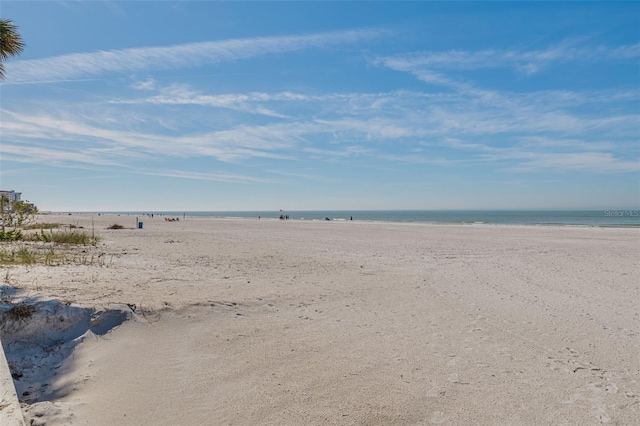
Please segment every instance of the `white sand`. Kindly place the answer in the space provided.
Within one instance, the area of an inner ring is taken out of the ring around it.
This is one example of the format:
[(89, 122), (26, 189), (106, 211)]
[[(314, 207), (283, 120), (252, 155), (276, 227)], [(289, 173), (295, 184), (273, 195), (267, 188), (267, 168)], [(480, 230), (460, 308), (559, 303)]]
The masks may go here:
[[(104, 240), (86, 255), (100, 256), (103, 266), (11, 267), (10, 281), (27, 295), (44, 300), (57, 299), (100, 310), (115, 304), (136, 304), (133, 318), (101, 337), (88, 332), (54, 375), (42, 402), (22, 407), (29, 422), (51, 425), (237, 425), (528, 424), (640, 424), (640, 229), (463, 225), (450, 226), (259, 220), (188, 219), (168, 224), (163, 218), (143, 218), (144, 229), (104, 230), (114, 222), (133, 228), (135, 217), (94, 216), (95, 229)], [(49, 216), (44, 221), (62, 221), (91, 228), (91, 217)]]

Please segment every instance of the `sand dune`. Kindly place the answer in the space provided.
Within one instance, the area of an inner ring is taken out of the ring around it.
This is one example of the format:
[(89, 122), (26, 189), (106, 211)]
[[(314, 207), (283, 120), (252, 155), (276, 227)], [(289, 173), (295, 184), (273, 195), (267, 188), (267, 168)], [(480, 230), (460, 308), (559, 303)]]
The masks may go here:
[[(134, 229), (135, 218), (126, 216), (62, 217), (79, 226), (94, 227), (103, 238), (98, 247), (86, 249), (103, 260), (100, 265), (10, 268), (10, 281), (24, 295), (43, 301), (57, 299), (98, 312), (129, 305), (131, 318), (102, 336), (88, 329), (53, 374), (46, 388), (22, 408), (32, 424), (115, 425), (242, 425), (525, 424), (640, 424), (640, 279), (640, 230), (570, 227), (391, 224), (352, 222), (192, 219), (168, 223), (162, 218), (144, 218), (144, 229)], [(112, 223), (120, 223), (132, 229), (106, 230)]]

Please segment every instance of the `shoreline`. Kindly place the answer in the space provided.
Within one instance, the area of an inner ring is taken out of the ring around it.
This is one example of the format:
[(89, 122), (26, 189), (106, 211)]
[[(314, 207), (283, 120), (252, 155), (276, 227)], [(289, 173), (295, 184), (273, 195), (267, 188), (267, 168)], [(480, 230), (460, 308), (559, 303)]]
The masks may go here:
[[(415, 221), (400, 221), (356, 219), (352, 220), (339, 218), (333, 218), (329, 220), (312, 218), (311, 219), (299, 218), (290, 218), (284, 222), (322, 222), (364, 224), (384, 224), (442, 226), (475, 226), (516, 227), (556, 227), (560, 228), (569, 227), (602, 228), (616, 228), (633, 229), (640, 228), (640, 222), (628, 224), (595, 224), (573, 223), (496, 223), (469, 221), (447, 222)], [(282, 221), (277, 217), (242, 217), (232, 216), (228, 217), (212, 216), (187, 215), (184, 217), (173, 214), (154, 213), (154, 218), (175, 217), (184, 220), (185, 218), (191, 220), (227, 220), (250, 221)], [(96, 217), (138, 217), (140, 221), (145, 222), (148, 218), (146, 214), (110, 213), (38, 213), (39, 217)]]

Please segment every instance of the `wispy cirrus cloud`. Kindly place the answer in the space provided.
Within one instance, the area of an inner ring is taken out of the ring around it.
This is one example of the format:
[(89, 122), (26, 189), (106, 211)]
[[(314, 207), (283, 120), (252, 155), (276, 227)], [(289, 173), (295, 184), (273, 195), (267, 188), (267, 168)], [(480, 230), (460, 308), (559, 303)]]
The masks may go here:
[(136, 174), (153, 176), (168, 177), (183, 179), (224, 182), (233, 183), (264, 183), (266, 184), (277, 183), (273, 180), (269, 179), (257, 178), (252, 176), (224, 173), (207, 173), (179, 170), (135, 170)]
[(532, 50), (512, 49), (490, 49), (474, 51), (460, 50), (454, 50), (439, 52), (416, 52), (376, 58), (374, 63), (399, 71), (411, 72), (430, 82), (447, 84), (451, 81), (439, 72), (447, 70), (462, 71), (497, 68), (512, 68), (522, 73), (529, 74), (537, 73), (551, 63), (556, 62), (611, 60), (619, 60), (636, 59), (640, 57), (640, 43), (613, 48), (601, 45), (591, 46), (587, 45), (583, 39), (568, 39), (545, 49)]
[(470, 154), (465, 155), (466, 163), (477, 162), (495, 164), (496, 169), (506, 172), (538, 172), (544, 170), (577, 171), (587, 171), (593, 173), (623, 173), (640, 171), (640, 158), (634, 159), (607, 151), (614, 147), (611, 143), (594, 143), (582, 140), (569, 140), (540, 137), (527, 137), (519, 143), (505, 147), (494, 146), (487, 144), (467, 142), (456, 138), (444, 138), (438, 145), (450, 149), (466, 151)]
[[(446, 96), (429, 94), (420, 92), (398, 91), (383, 93), (336, 93), (310, 94), (291, 91), (271, 92), (220, 93), (214, 94), (205, 93), (188, 84), (172, 84), (165, 86), (159, 86), (151, 79), (134, 83), (131, 87), (147, 93), (151, 91), (156, 92), (150, 96), (113, 99), (109, 101), (110, 104), (137, 105), (149, 105), (162, 106), (166, 105), (185, 106), (189, 105), (216, 108), (225, 108), (238, 111), (280, 118), (291, 118), (301, 114), (300, 106), (308, 105), (312, 108), (325, 108), (334, 114), (347, 115), (359, 115), (365, 113), (388, 111), (388, 113), (405, 114), (410, 112), (411, 102), (416, 103), (423, 102), (428, 99), (435, 99), (446, 102)], [(403, 98), (405, 110), (399, 112), (398, 98)], [(288, 112), (279, 112), (274, 109), (282, 107)]]
[(578, 150), (603, 151), (619, 149), (619, 145), (611, 141), (596, 140), (594, 141), (588, 141), (581, 139), (569, 139), (555, 138), (540, 136), (524, 136), (519, 139), (517, 146), (525, 148), (535, 148), (540, 149), (540, 148), (556, 150)]
[(505, 168), (505, 171), (516, 172), (535, 172), (546, 169), (559, 170), (576, 170), (600, 173), (617, 173), (636, 172), (640, 171), (640, 160), (630, 160), (618, 157), (612, 153), (606, 152), (579, 152), (565, 153), (531, 152), (526, 151), (515, 153), (506, 153), (498, 154), (498, 158), (493, 158), (493, 160), (499, 159), (512, 161), (514, 159), (520, 160)]
[(321, 48), (338, 45), (360, 42), (377, 38), (389, 33), (387, 30), (373, 29), (361, 29), (300, 35), (261, 37), (190, 43), (170, 46), (149, 47), (70, 54), (48, 58), (16, 61), (6, 64), (8, 78), (5, 84), (32, 82), (45, 82), (83, 78), (111, 73), (136, 72), (151, 69), (170, 69), (191, 67), (240, 60), (268, 54), (292, 52), (313, 48)]
[(126, 162), (119, 160), (117, 156), (107, 155), (99, 149), (86, 149), (82, 150), (74, 149), (62, 149), (36, 145), (32, 145), (8, 143), (2, 143), (2, 157), (3, 161), (10, 161), (33, 164), (45, 164), (59, 167), (63, 167), (83, 169), (88, 169), (92, 166), (115, 167), (121, 167), (125, 166)]
[[(628, 88), (584, 91), (561, 90), (515, 93), (474, 88), (467, 83), (467, 90), (432, 92), (401, 90), (368, 93), (348, 92), (307, 93), (302, 91), (211, 93), (199, 87), (176, 83), (163, 86), (151, 78), (133, 83), (135, 90), (124, 95), (66, 105), (58, 100), (54, 103), (17, 106), (21, 111), (3, 109), (2, 142), (13, 145), (12, 158), (46, 162), (47, 155), (69, 163), (102, 164), (106, 161), (123, 165), (144, 161), (148, 163), (165, 158), (210, 158), (223, 162), (246, 162), (275, 159), (292, 162), (370, 159), (399, 163), (450, 165), (465, 162), (513, 162), (512, 170), (525, 163), (530, 167), (550, 168), (589, 169), (611, 172), (632, 170), (637, 151), (632, 148), (640, 121), (640, 116), (619, 106), (640, 100), (640, 90)], [(55, 144), (66, 140), (65, 149), (76, 156), (42, 151)], [(591, 158), (602, 158), (606, 167), (599, 169), (591, 163)], [(564, 161), (551, 161), (554, 153), (565, 155)], [(227, 108), (230, 112), (211, 114), (213, 108)], [(235, 112), (260, 115), (256, 120)], [(584, 161), (570, 162), (571, 154)], [(19, 146), (35, 148), (20, 151)], [(192, 175), (202, 181), (210, 178)], [(590, 154), (608, 154), (606, 158)]]
[[(147, 91), (156, 91), (152, 96), (114, 99), (107, 101), (112, 104), (145, 105), (196, 105), (206, 107), (223, 108), (252, 113), (291, 118), (300, 115), (300, 108), (305, 105), (337, 115), (348, 116), (385, 115), (390, 118), (411, 116), (428, 106), (446, 107), (455, 105), (455, 110), (461, 110), (460, 106), (466, 105), (466, 109), (473, 108), (473, 104), (481, 104), (485, 108), (510, 110), (526, 108), (529, 113), (532, 109), (545, 110), (555, 110), (559, 108), (573, 108), (593, 104), (601, 106), (621, 102), (640, 102), (640, 89), (633, 88), (581, 91), (553, 90), (519, 93), (502, 93), (495, 91), (475, 89), (459, 93), (439, 93), (401, 90), (386, 92), (368, 93), (356, 92), (312, 94), (289, 91), (277, 92), (258, 92), (207, 94), (187, 84), (173, 84), (166, 86), (159, 86), (153, 81), (146, 80), (136, 83), (132, 86)], [(274, 111), (282, 107), (286, 109), (286, 113)]]
[[(187, 85), (179, 84), (175, 84), (160, 89), (158, 94), (150, 97), (110, 101), (114, 104), (137, 104), (162, 105), (194, 105), (210, 107), (223, 108), (249, 113), (281, 118), (285, 118), (288, 116), (276, 112), (261, 105), (266, 102), (279, 101), (289, 101), (295, 99), (295, 95), (288, 92), (276, 94), (271, 94), (254, 92), (245, 94), (230, 94), (208, 95), (199, 93)], [(152, 82), (147, 81), (134, 85), (141, 90), (152, 90), (154, 86)]]
[[(127, 131), (88, 123), (78, 116), (64, 119), (50, 115), (35, 116), (4, 112), (12, 118), (2, 129), (3, 142), (2, 151), (17, 156), (26, 156), (34, 155), (44, 162), (45, 155), (35, 155), (44, 151), (53, 158), (83, 161), (87, 163), (99, 165), (111, 162), (113, 158), (118, 158), (120, 163), (143, 158), (156, 158), (160, 156), (169, 156), (177, 158), (191, 158), (201, 156), (212, 157), (222, 161), (232, 161), (254, 157), (261, 158), (291, 158), (291, 155), (278, 152), (293, 146), (300, 133), (296, 126), (284, 128), (278, 125), (268, 126), (240, 126), (230, 130), (186, 135), (177, 137), (160, 133)], [(46, 142), (65, 140), (75, 143), (65, 145), (66, 149), (62, 151), (41, 148)], [(40, 147), (35, 152), (26, 148), (32, 146)], [(71, 152), (79, 153), (77, 156), (66, 155)], [(11, 145), (5, 141), (16, 141)]]

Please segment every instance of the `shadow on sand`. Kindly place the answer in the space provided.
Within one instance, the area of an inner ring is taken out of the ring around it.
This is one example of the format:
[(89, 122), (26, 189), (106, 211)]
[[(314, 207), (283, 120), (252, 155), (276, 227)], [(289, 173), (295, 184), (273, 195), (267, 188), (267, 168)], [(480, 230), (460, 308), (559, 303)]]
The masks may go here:
[(109, 309), (98, 310), (94, 308), (87, 308), (55, 300), (40, 300), (36, 298), (19, 298), (20, 290), (7, 286), (0, 286), (0, 336), (20, 402), (32, 403), (50, 400), (61, 396), (62, 389), (53, 389), (51, 384), (63, 363), (73, 352), (76, 346), (89, 335), (102, 336), (132, 317), (133, 310), (127, 305), (109, 305)]

